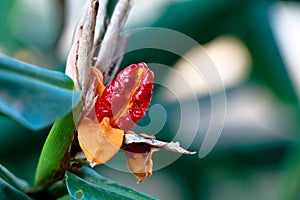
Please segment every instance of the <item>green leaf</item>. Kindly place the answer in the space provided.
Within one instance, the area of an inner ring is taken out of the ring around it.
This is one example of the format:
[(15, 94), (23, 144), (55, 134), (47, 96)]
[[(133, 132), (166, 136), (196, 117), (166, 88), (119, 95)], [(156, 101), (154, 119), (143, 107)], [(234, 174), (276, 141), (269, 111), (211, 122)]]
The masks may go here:
[(71, 195), (65, 195), (61, 197), (56, 200), (71, 200), (73, 199), (69, 196)]
[(20, 191), (25, 191), (29, 189), (29, 186), (27, 182), (17, 177), (8, 170), (3, 166), (0, 163), (0, 178), (1, 178), (17, 189), (22, 190)]
[(95, 199), (112, 200), (116, 199), (121, 200), (125, 200), (134, 199), (114, 192), (103, 188), (95, 184), (89, 182), (83, 179), (78, 177), (70, 172), (66, 171), (66, 183), (68, 191), (72, 199), (77, 199), (84, 200)]
[(60, 87), (68, 89), (72, 89), (73, 87), (73, 82), (68, 76), (63, 73), (56, 71), (49, 70), (45, 69), (35, 66), (10, 58), (6, 56), (0, 55), (0, 70), (2, 70), (6, 71), (34, 79)]
[(137, 199), (152, 200), (157, 199), (155, 198), (150, 196), (130, 188), (124, 186), (120, 184), (102, 176), (94, 170), (89, 167), (84, 167), (79, 171), (78, 175), (82, 178), (94, 184), (98, 185), (102, 188), (118, 193), (133, 199)]
[(0, 199), (3, 200), (9, 200), (13, 199), (24, 200), (30, 200), (31, 198), (24, 193), (23, 193), (12, 186), (4, 180), (1, 177), (0, 180)]
[(70, 113), (54, 123), (43, 147), (40, 158), (38, 164), (35, 176), (35, 186), (36, 190), (42, 189), (53, 182), (53, 181), (61, 178), (64, 176), (66, 169), (69, 165), (69, 159), (67, 155), (68, 149), (73, 139), (75, 131), (75, 122), (73, 116), (73, 112)]
[(4, 56), (0, 56), (0, 111), (10, 117), (17, 121), (26, 127), (33, 130), (37, 130), (48, 126), (58, 119), (70, 112), (73, 107), (77, 105), (81, 97), (81, 93), (72, 91), (73, 86), (73, 82), (69, 77), (62, 73), (43, 69), (20, 62)]

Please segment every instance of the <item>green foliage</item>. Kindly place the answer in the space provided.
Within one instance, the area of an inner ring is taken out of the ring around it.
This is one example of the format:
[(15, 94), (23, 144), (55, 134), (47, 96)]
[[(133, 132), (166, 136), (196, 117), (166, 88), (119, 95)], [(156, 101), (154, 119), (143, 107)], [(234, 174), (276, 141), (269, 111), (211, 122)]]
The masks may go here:
[(35, 186), (37, 190), (43, 189), (55, 180), (62, 178), (64, 174), (64, 170), (66, 170), (69, 166), (69, 157), (65, 157), (69, 148), (74, 137), (75, 129), (75, 124), (72, 111), (65, 116), (61, 119), (55, 122), (51, 129), (51, 130), (43, 147), (42, 151), (37, 168), (35, 178)]
[(18, 190), (12, 186), (10, 185), (5, 181), (1, 178), (0, 179), (0, 199), (5, 200), (17, 199), (20, 200), (30, 200), (31, 198), (25, 194)]
[(103, 177), (98, 174), (91, 169), (88, 169), (87, 167), (82, 169), (80, 173), (83, 178), (80, 178), (69, 172), (66, 172), (66, 183), (70, 196), (74, 199), (105, 199), (105, 200), (110, 199), (127, 200), (132, 199), (156, 199), (154, 198), (138, 192), (127, 187), (121, 185)]
[[(88, 182), (76, 176), (69, 172), (67, 172), (66, 175), (66, 182), (69, 193), (73, 200), (74, 199), (80, 199), (85, 200), (98, 198), (99, 199), (116, 199), (120, 196), (118, 194), (108, 190), (103, 189), (100, 187), (94, 184)], [(123, 197), (118, 198), (126, 200), (127, 200), (131, 198)]]
[[(114, 199), (127, 200), (131, 199), (146, 200), (155, 200), (156, 198), (150, 196), (120, 184), (102, 176), (92, 169), (88, 167), (84, 167), (78, 171), (78, 176), (68, 171), (66, 172), (65, 177), (65, 181), (66, 185), (69, 195), (64, 195), (58, 198), (62, 200), (75, 199)], [(31, 195), (38, 191), (36, 191), (29, 188), (27, 183), (23, 180), (15, 176), (0, 164), (0, 199), (32, 199), (25, 193), (29, 191)], [(58, 190), (64, 191), (65, 185), (63, 184), (57, 184)], [(51, 188), (47, 191), (51, 193)], [(50, 195), (55, 195), (54, 193)]]
[(43, 69), (20, 62), (4, 56), (0, 56), (0, 85), (5, 87), (0, 87), (0, 112), (12, 118), (31, 130), (37, 130), (48, 126), (58, 119), (67, 114), (79, 102), (81, 94), (72, 90), (73, 86), (73, 81), (63, 73)]
[(60, 200), (71, 200), (73, 199), (69, 196), (71, 195), (65, 195), (57, 199)]
[(95, 184), (99, 186), (104, 189), (112, 191), (116, 193), (118, 193), (131, 198), (133, 199), (137, 199), (152, 200), (157, 199), (142, 193), (133, 189), (122, 185), (109, 179), (102, 176), (94, 170), (88, 167), (83, 167), (78, 173), (79, 176), (84, 179), (91, 183)]
[(22, 191), (25, 191), (29, 189), (29, 186), (27, 182), (17, 177), (9, 171), (3, 166), (0, 163), (0, 178), (1, 178), (9, 184), (14, 187)]
[(25, 180), (20, 179), (15, 176), (4, 167), (1, 164), (0, 167), (0, 199), (3, 200), (18, 199), (23, 200), (27, 200), (32, 199), (23, 192), (28, 189), (29, 189), (28, 185)]

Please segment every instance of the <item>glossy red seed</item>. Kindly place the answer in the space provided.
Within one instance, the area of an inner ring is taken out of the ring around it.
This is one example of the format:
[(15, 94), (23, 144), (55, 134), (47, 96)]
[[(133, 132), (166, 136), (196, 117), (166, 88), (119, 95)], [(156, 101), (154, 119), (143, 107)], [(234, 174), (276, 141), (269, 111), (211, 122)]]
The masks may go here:
[(150, 103), (152, 95), (154, 76), (153, 72), (149, 69), (145, 63), (141, 63), (135, 64), (129, 66), (120, 72), (112, 83), (107, 86), (103, 92), (101, 97), (97, 101), (95, 106), (97, 119), (100, 123), (104, 117), (110, 117), (113, 127), (117, 127), (123, 130), (127, 130), (131, 129), (138, 120), (143, 117)]

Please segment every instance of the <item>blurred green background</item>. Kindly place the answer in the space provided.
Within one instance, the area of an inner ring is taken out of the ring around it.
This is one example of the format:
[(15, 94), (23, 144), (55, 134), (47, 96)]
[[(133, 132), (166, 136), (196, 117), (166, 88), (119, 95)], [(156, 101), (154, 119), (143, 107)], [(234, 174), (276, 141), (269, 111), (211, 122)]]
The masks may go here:
[[(300, 93), (300, 59), (298, 54), (300, 42), (300, 1), (250, 0), (243, 1), (235, 0), (179, 0), (136, 1), (127, 26), (127, 30), (142, 27), (164, 27), (184, 34), (201, 44), (215, 65), (225, 86), (226, 96), (226, 116), (221, 136), (212, 151), (205, 157), (201, 159), (197, 156), (182, 156), (170, 165), (155, 171), (153, 176), (138, 186), (134, 177), (130, 174), (113, 168), (110, 164), (96, 167), (102, 175), (161, 199), (206, 199), (210, 200), (227, 199), (300, 199), (300, 145), (299, 141), (300, 119), (299, 105)], [(73, 34), (73, 29), (80, 15), (84, 0), (57, 1), (43, 0), (0, 0), (0, 53), (45, 68), (63, 71)], [(50, 128), (35, 132), (30, 131), (4, 116), (0, 116), (0, 159), (2, 164), (18, 176), (33, 183), (34, 174), (41, 149)], [(188, 110), (189, 94), (185, 94), (185, 100), (180, 102), (168, 97), (168, 91), (158, 85), (151, 104), (163, 105), (167, 118), (163, 128), (156, 136), (163, 140), (172, 140), (180, 119), (180, 106), (184, 105)], [(187, 70), (180, 56), (156, 49), (141, 49), (126, 54), (121, 67), (137, 62), (158, 63), (170, 66), (182, 73)], [(181, 119), (187, 121), (200, 120), (200, 130), (186, 130), (187, 138), (189, 132), (198, 131), (191, 146), (185, 146), (190, 150), (199, 151), (211, 117), (211, 96), (201, 85), (201, 80), (194, 80), (193, 88), (197, 95), (201, 115), (198, 119), (190, 118)], [(186, 56), (196, 58), (202, 64), (201, 54), (196, 47), (186, 52)], [(154, 167), (164, 160), (164, 156), (171, 156), (160, 151), (154, 155)], [(126, 166), (121, 157), (116, 155), (115, 164)], [(216, 98), (223, 92), (218, 86), (212, 92)], [(141, 126), (151, 122), (148, 115), (140, 122)], [(172, 83), (172, 76), (164, 74), (166, 83)], [(137, 34), (132, 38), (132, 42), (136, 41)]]

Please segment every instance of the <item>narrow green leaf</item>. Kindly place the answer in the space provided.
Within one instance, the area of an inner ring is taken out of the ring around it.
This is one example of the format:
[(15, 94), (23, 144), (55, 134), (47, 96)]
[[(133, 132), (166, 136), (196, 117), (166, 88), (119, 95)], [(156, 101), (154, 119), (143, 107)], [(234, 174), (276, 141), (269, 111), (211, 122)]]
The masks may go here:
[(130, 198), (137, 199), (149, 200), (153, 200), (157, 198), (155, 198), (150, 196), (128, 187), (121, 185), (120, 184), (102, 176), (94, 170), (89, 167), (84, 167), (79, 171), (78, 175), (82, 178), (86, 180), (91, 183), (98, 185), (102, 188), (121, 194)]
[(23, 193), (12, 186), (4, 180), (1, 177), (0, 180), (0, 199), (3, 200), (10, 200), (14, 199), (21, 200), (30, 200), (31, 198), (24, 193)]
[(42, 189), (53, 181), (63, 177), (66, 169), (63, 169), (63, 167), (67, 168), (69, 160), (63, 160), (73, 139), (74, 135), (75, 128), (75, 124), (72, 111), (70, 113), (54, 123), (43, 147), (40, 158), (38, 164), (35, 177), (35, 186), (37, 190)]
[(21, 179), (17, 177), (3, 166), (0, 163), (0, 178), (1, 178), (17, 189), (22, 190), (20, 191), (25, 191), (29, 189), (29, 187), (28, 183), (24, 180)]
[(82, 200), (97, 199), (102, 200), (100, 199), (107, 200), (125, 200), (134, 199), (128, 197), (103, 188), (95, 184), (89, 182), (81, 178), (80, 178), (73, 174), (67, 171), (66, 174), (66, 183), (68, 191), (72, 199), (78, 199)]
[(0, 111), (30, 129), (37, 130), (48, 126), (58, 119), (70, 112), (73, 107), (77, 105), (81, 97), (81, 93), (72, 91), (73, 83), (71, 79), (63, 73), (42, 69), (2, 56), (0, 56)]

